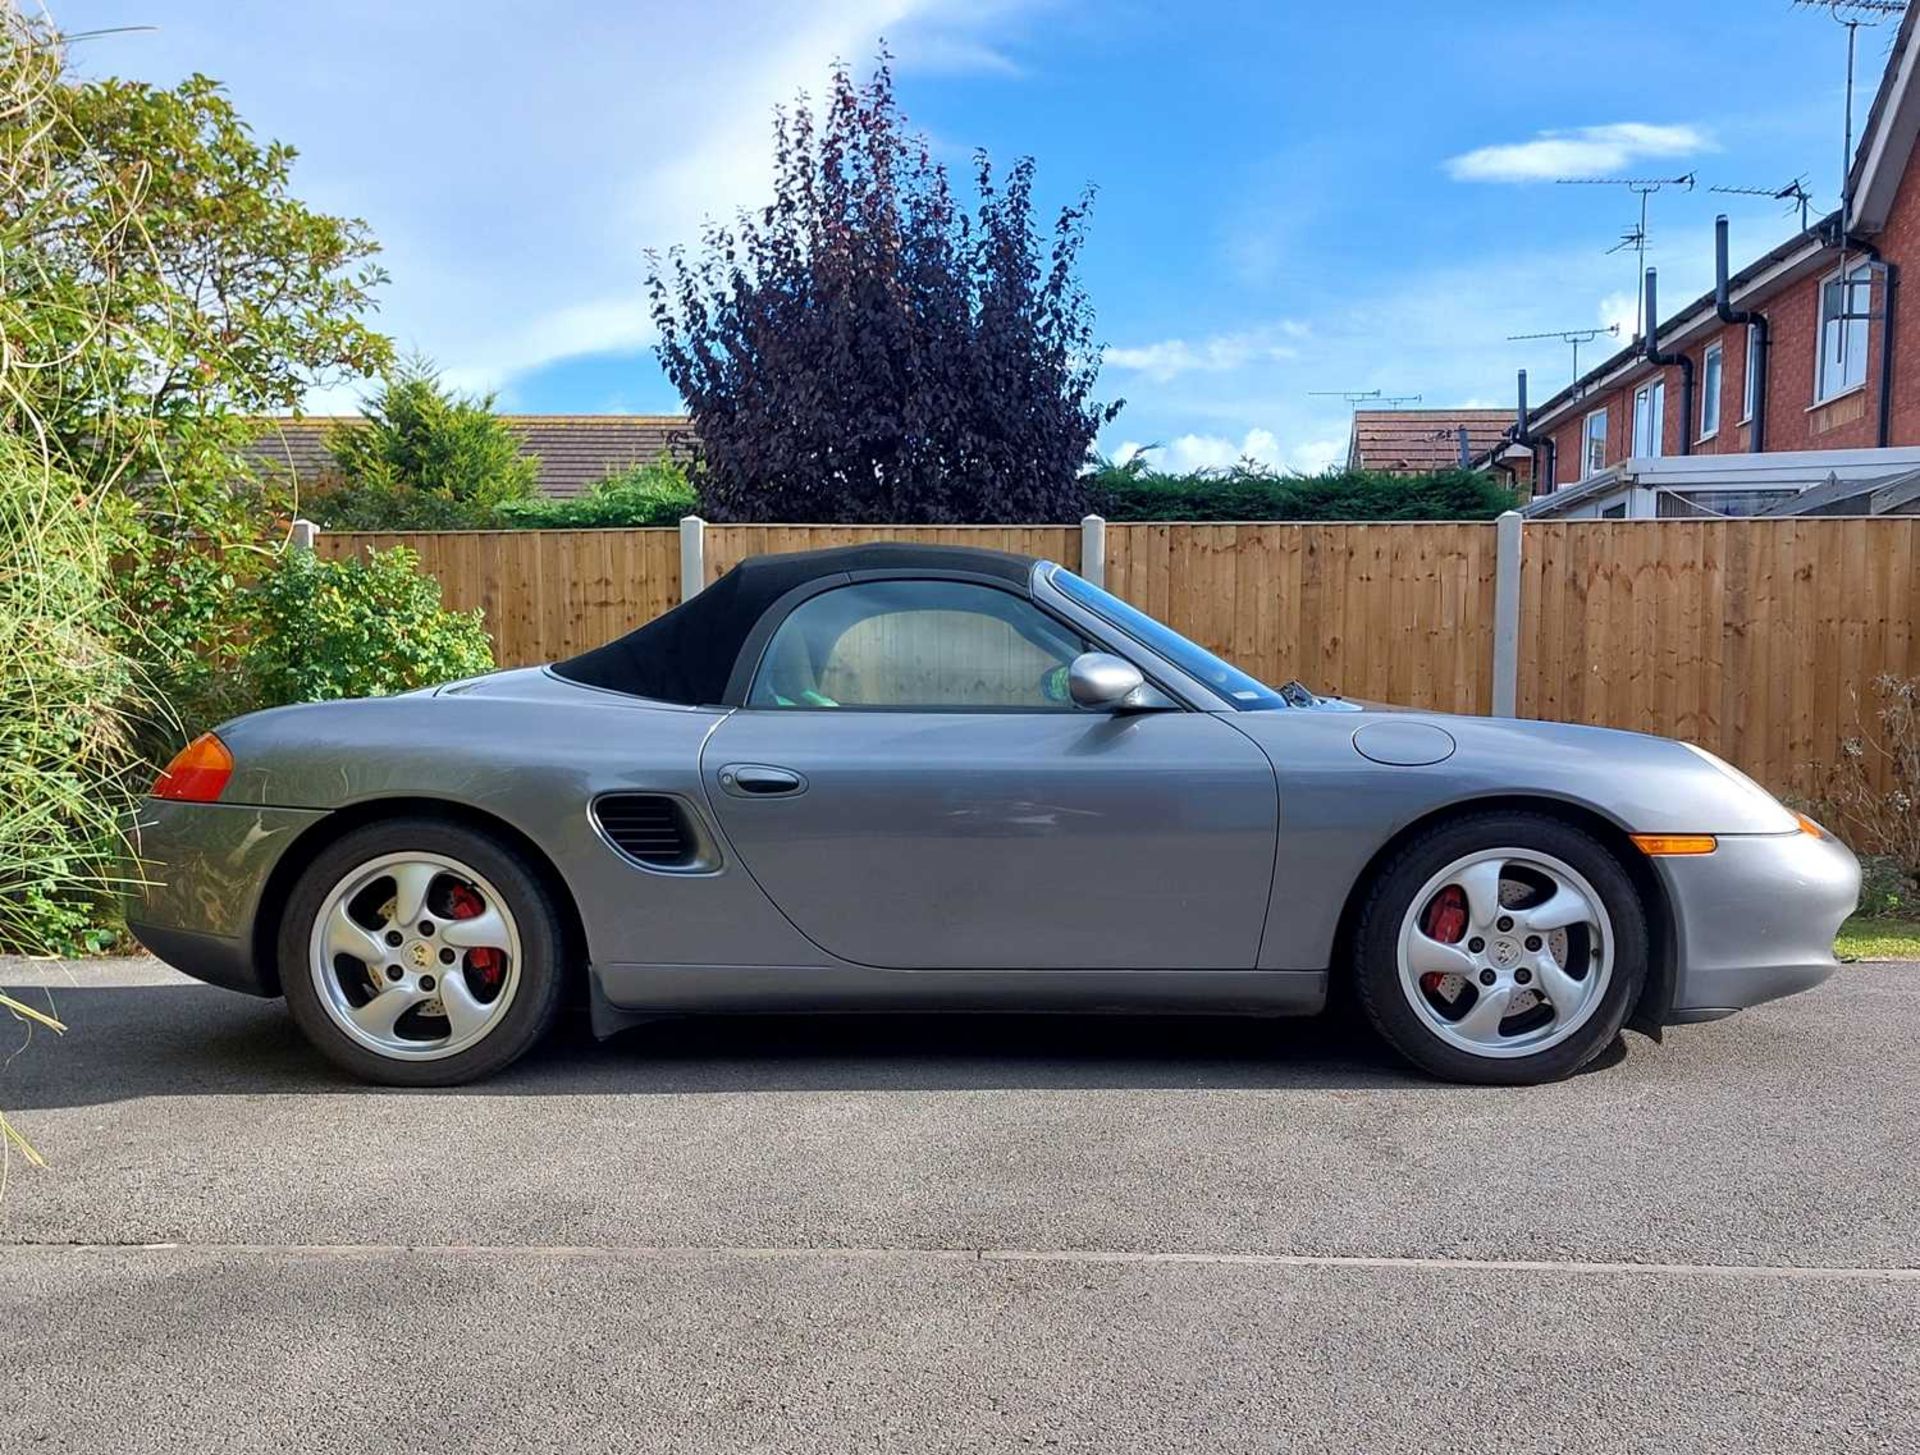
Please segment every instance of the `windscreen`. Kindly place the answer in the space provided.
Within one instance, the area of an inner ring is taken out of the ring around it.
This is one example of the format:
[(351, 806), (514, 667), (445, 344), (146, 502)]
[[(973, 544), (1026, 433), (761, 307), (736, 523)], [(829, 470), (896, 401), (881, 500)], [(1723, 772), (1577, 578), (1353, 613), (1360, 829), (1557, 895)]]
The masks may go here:
[(1049, 579), (1062, 593), (1197, 680), (1210, 687), (1239, 710), (1251, 711), (1283, 709), (1289, 705), (1281, 694), (1115, 596), (1056, 565)]

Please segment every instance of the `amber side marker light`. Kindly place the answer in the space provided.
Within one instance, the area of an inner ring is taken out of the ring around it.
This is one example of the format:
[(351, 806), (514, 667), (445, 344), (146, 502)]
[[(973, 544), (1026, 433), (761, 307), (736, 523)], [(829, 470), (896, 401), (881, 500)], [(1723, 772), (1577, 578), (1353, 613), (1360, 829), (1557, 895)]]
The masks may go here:
[(230, 749), (210, 731), (196, 738), (175, 755), (157, 779), (150, 794), (155, 798), (191, 802), (212, 802), (218, 799), (232, 775), (234, 763)]
[(1713, 853), (1717, 846), (1717, 839), (1711, 835), (1667, 834), (1634, 834), (1631, 838), (1636, 847), (1649, 856), (1693, 856)]
[(1795, 818), (1801, 833), (1818, 838), (1825, 838), (1829, 836), (1821, 825), (1803, 813), (1795, 813)]

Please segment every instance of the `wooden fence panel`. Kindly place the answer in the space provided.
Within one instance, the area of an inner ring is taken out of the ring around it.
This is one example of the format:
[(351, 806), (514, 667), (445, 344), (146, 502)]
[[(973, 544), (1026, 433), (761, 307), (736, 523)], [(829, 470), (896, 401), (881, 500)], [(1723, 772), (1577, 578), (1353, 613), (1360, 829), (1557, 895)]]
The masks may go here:
[(1484, 712), (1490, 709), (1495, 529), (1485, 522), (1436, 524), (1368, 524), (1108, 525), (1108, 586), (1117, 594), (1269, 683), (1298, 678), (1316, 689), (1446, 711)]
[(422, 570), (441, 582), (444, 604), (457, 610), (482, 609), (499, 664), (512, 667), (550, 661), (601, 643), (663, 612), (679, 601), (679, 534), (674, 528), (563, 531), (474, 531), (402, 533), (319, 533), (315, 549), (326, 558), (341, 558), (404, 544), (419, 554)]
[(1776, 791), (1808, 794), (1817, 788), (1819, 765), (1835, 762), (1841, 740), (1871, 724), (1872, 682), (1878, 674), (1920, 675), (1912, 623), (1920, 610), (1920, 577), (1914, 572), (1920, 517), (1755, 520), (1555, 521), (1528, 523), (1523, 535), (1520, 715), (1630, 728), (1693, 740), (1726, 758)]

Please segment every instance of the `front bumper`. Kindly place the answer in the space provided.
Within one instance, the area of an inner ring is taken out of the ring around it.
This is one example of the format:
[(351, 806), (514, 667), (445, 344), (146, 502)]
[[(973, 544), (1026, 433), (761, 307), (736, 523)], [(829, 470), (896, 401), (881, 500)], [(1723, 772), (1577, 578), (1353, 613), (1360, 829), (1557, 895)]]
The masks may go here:
[(1783, 834), (1722, 836), (1714, 853), (1688, 857), (1662, 857), (1654, 860), (1666, 885), (1675, 920), (1678, 962), (1668, 1023), (1704, 1020), (1817, 986), (1838, 968), (1832, 950), (1836, 931), (1857, 906), (1861, 881), (1859, 861), (1834, 837), (1792, 832)]
[(146, 882), (129, 896), (125, 907), (129, 930), (157, 957), (186, 974), (223, 987), (266, 997), (279, 994), (277, 967), (256, 953), (255, 925), (270, 876), (302, 832), (326, 816), (324, 811), (149, 799), (139, 809), (132, 832)]

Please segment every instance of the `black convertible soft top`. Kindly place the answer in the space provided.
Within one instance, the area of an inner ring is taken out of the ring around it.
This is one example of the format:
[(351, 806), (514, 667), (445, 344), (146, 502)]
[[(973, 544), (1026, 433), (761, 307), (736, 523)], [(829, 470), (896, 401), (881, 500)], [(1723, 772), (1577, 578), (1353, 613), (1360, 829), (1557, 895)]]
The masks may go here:
[(1030, 582), (1034, 558), (975, 548), (883, 542), (807, 552), (758, 556), (742, 562), (708, 588), (659, 617), (602, 646), (554, 664), (555, 674), (582, 684), (673, 703), (699, 705), (723, 703), (740, 652), (767, 610), (794, 588), (835, 578), (848, 583), (857, 573), (905, 571), (956, 572), (1003, 579), (1024, 588)]

